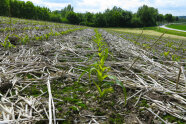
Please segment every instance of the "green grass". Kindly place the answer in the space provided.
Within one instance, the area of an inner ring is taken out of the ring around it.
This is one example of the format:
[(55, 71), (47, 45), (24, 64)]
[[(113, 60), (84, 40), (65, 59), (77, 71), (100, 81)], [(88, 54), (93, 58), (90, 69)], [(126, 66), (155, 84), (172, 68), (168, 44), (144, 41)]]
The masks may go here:
[(104, 28), (102, 29), (108, 30), (120, 32), (126, 33), (130, 33), (141, 34), (141, 33), (143, 29), (143, 34), (145, 34), (151, 36), (159, 36), (163, 33), (166, 32), (164, 36), (163, 37), (175, 39), (181, 39), (185, 40), (186, 38), (186, 32), (182, 32), (178, 31), (169, 30), (157, 27), (146, 27), (144, 28)]
[(186, 24), (173, 24), (169, 25), (166, 25), (166, 27), (177, 29), (181, 30), (185, 30), (186, 32)]
[(163, 33), (166, 32), (166, 34), (170, 34), (180, 36), (186, 37), (186, 32), (182, 32), (173, 30), (163, 29), (165, 28), (153, 27), (145, 27), (144, 30), (152, 30)]

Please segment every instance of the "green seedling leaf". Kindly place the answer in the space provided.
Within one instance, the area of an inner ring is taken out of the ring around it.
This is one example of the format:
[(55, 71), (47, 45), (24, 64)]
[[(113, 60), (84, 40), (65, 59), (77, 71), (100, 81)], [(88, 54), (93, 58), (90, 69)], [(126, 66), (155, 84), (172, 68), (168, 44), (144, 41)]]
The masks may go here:
[(109, 78), (113, 80), (117, 80), (117, 77), (112, 75), (108, 75)]
[(85, 70), (84, 73), (83, 71), (79, 77), (77, 82), (79, 83), (79, 82), (82, 77), (86, 72)]
[(93, 81), (96, 86), (97, 89), (100, 95), (101, 96), (102, 96), (102, 92), (100, 86), (94, 81)]
[(96, 71), (96, 67), (95, 69), (94, 67), (90, 69), (89, 72), (89, 79), (91, 82), (91, 75), (93, 71)]
[(166, 52), (164, 52), (164, 56), (167, 57), (169, 55), (170, 51)]
[(113, 81), (109, 81), (111, 82), (106, 82), (102, 85), (103, 87), (106, 86), (112, 86), (116, 83)]
[(103, 80), (108, 77), (108, 75), (105, 75), (103, 76), (102, 77)]
[(114, 91), (112, 87), (104, 89), (103, 90), (101, 93), (101, 97), (102, 97), (106, 94), (111, 93)]
[(110, 67), (103, 67), (102, 70), (103, 72), (107, 70), (107, 72), (110, 71)]
[(105, 60), (105, 58), (103, 56), (100, 61), (100, 66), (104, 66)]
[(103, 80), (103, 74), (100, 70), (96, 69), (98, 77), (98, 79), (101, 83)]
[(125, 99), (125, 106), (127, 103), (127, 99), (126, 101), (127, 97), (127, 94), (126, 89), (123, 84), (120, 80), (118, 80), (116, 76), (113, 76), (109, 75), (108, 77), (113, 80), (115, 80), (116, 85), (117, 85), (123, 88), (123, 91)]
[(102, 55), (103, 50), (100, 54), (99, 52), (98, 55), (100, 58)]

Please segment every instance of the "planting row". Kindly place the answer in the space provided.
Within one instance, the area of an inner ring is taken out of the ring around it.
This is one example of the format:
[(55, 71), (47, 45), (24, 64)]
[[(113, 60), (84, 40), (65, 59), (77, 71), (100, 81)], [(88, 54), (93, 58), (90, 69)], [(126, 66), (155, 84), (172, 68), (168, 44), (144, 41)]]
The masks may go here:
[[(163, 33), (160, 37), (147, 35), (143, 35), (143, 33), (140, 34), (130, 33), (116, 32), (110, 31), (111, 33), (119, 36), (122, 37), (122, 38), (132, 42), (138, 46), (146, 50), (151, 53), (154, 57), (156, 60), (158, 57), (159, 61), (166, 61), (164, 60), (173, 61), (184, 61), (186, 53), (186, 41), (184, 40), (173, 39), (165, 38), (162, 36), (164, 35)], [(150, 47), (153, 46), (152, 48)]]
[(16, 46), (14, 45), (20, 44), (24, 44), (22, 45), (29, 43), (31, 41), (38, 41), (49, 40), (50, 36), (55, 36), (64, 35), (78, 30), (82, 30), (86, 28), (75, 28), (77, 29), (72, 29), (60, 32), (61, 33), (56, 32), (55, 33), (52, 29), (51, 32), (44, 34), (40, 36), (34, 35), (33, 37), (29, 37), (29, 35), (27, 34), (23, 34), (25, 35), (21, 37), (15, 34), (9, 35), (8, 34), (2, 43), (0, 43), (4, 48), (11, 48)]

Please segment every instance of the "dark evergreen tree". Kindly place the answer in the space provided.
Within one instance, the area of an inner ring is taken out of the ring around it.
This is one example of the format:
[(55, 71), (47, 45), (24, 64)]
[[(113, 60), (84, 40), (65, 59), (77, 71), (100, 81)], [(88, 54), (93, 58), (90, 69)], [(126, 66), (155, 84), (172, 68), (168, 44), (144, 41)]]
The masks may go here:
[(79, 24), (80, 22), (78, 17), (76, 13), (72, 11), (71, 11), (67, 13), (66, 17), (71, 24)]
[(166, 14), (165, 16), (165, 20), (168, 22), (172, 22), (173, 21), (173, 17), (172, 14)]
[(164, 17), (163, 14), (158, 14), (157, 19), (157, 21), (162, 22), (164, 21)]
[(96, 13), (95, 15), (95, 19), (94, 26), (99, 27), (106, 27), (107, 23), (106, 24), (106, 19), (104, 15), (105, 14), (100, 13)]
[(177, 21), (179, 21), (179, 17), (177, 15), (175, 19)]
[(31, 19), (35, 18), (35, 8), (32, 2), (28, 1), (27, 1), (25, 5), (25, 17), (29, 19)]
[(7, 0), (0, 0), (0, 16), (9, 16), (9, 1)]

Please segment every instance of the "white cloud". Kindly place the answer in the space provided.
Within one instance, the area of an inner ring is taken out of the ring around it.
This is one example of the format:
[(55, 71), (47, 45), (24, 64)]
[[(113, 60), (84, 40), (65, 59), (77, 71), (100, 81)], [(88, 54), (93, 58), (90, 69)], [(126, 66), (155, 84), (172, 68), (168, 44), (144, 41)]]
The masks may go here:
[(45, 6), (51, 9), (52, 10), (60, 10), (65, 7), (69, 4), (71, 3), (56, 3), (52, 2), (54, 3), (50, 2), (45, 2), (43, 3), (44, 5)]
[(154, 6), (161, 7), (186, 7), (186, 3), (185, 5), (186, 1), (186, 0), (155, 0), (153, 4)]
[(56, 10), (64, 8), (66, 6), (71, 3), (74, 8), (76, 12), (87, 12), (85, 11), (94, 12), (102, 12), (108, 8), (110, 8), (110, 10), (113, 6), (117, 6), (129, 11), (136, 12), (139, 7), (145, 4), (146, 5), (158, 8), (159, 12), (164, 14), (167, 13), (171, 13), (174, 15), (186, 15), (186, 0), (70, 0), (67, 2), (63, 2), (63, 0), (59, 0), (56, 2), (51, 2), (48, 0), (23, 0), (26, 1), (31, 1), (36, 5), (45, 6), (51, 9), (52, 10)]
[[(123, 9), (131, 11), (136, 12), (139, 7), (145, 4), (146, 5), (151, 6), (157, 8), (158, 8), (159, 12), (164, 14), (167, 13), (171, 13), (175, 15), (184, 15), (186, 10), (183, 8), (186, 8), (186, 0), (81, 0), (76, 2), (78, 7), (77, 9), (75, 8), (77, 11), (82, 12), (88, 11), (95, 12), (103, 12), (105, 9), (110, 8), (110, 10), (113, 6), (117, 6), (123, 8)], [(182, 8), (182, 11), (180, 11), (180, 8)]]
[(143, 6), (141, 5), (145, 4), (147, 5), (151, 3), (147, 0), (142, 0), (144, 1), (138, 0), (81, 0), (83, 1), (79, 1), (78, 4), (79, 8), (83, 7), (92, 8), (90, 9), (96, 12), (101, 11), (103, 11), (108, 8), (112, 8), (114, 6), (118, 6), (123, 8), (124, 9), (130, 10), (134, 10), (140, 6)]

